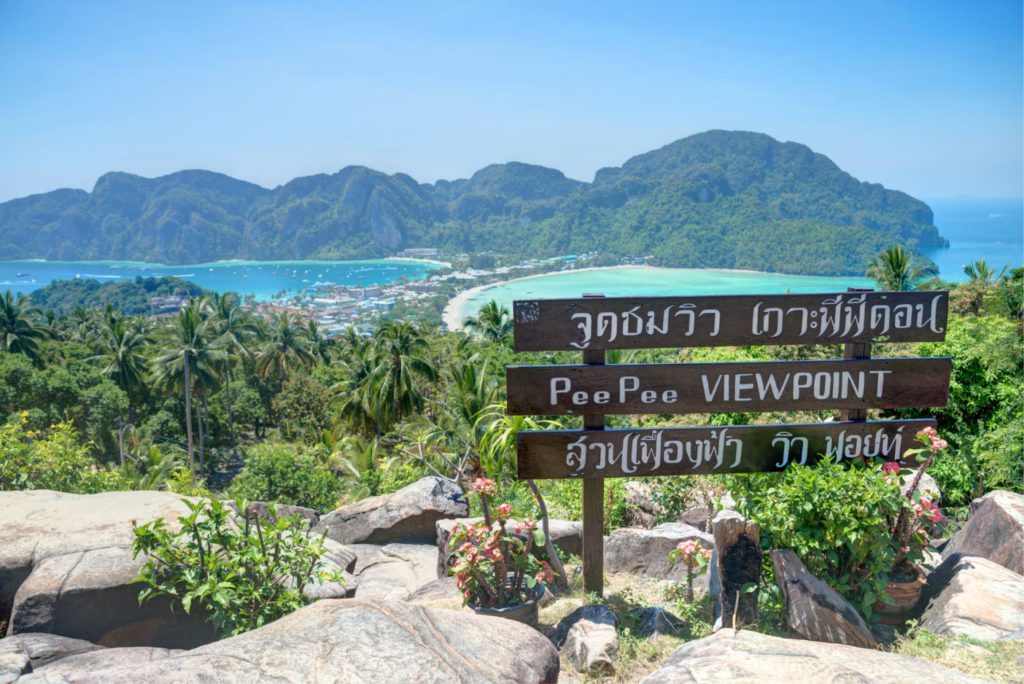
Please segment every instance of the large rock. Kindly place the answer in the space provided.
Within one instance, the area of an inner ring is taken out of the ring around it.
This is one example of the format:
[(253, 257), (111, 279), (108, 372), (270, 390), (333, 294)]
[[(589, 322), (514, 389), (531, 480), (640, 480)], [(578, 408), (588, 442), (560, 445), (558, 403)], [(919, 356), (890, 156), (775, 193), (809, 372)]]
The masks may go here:
[(809, 572), (795, 552), (789, 549), (770, 551), (776, 581), (786, 604), (786, 623), (791, 633), (805, 639), (822, 642), (846, 644), (863, 648), (877, 648), (878, 644), (868, 626), (850, 603), (827, 584)]
[(943, 549), (943, 557), (948, 558), (955, 554), (981, 556), (1001, 565), (1018, 574), (1024, 574), (1024, 495), (1003, 491), (994, 491), (972, 502), (972, 512), (966, 525), (953, 536)]
[[(245, 510), (246, 516), (251, 519), (258, 519), (270, 521), (275, 521), (280, 518), (288, 518), (294, 516), (304, 519), (309, 527), (315, 526), (319, 521), (320, 516), (316, 510), (305, 507), (255, 501), (247, 504)], [(271, 515), (271, 508), (275, 511), (276, 515)]]
[(113, 668), (123, 668), (146, 665), (152, 662), (165, 659), (183, 651), (149, 647), (121, 647), (98, 650), (70, 656), (38, 668), (34, 667), (32, 673), (18, 680), (18, 684), (44, 684), (48, 682), (62, 682), (76, 679), (80, 673)]
[(1024, 577), (987, 559), (974, 556), (955, 555), (949, 558), (929, 575), (925, 595), (927, 605), (920, 619), (921, 626), (939, 634), (961, 635), (984, 640), (1024, 637)]
[(89, 495), (68, 494), (42, 490), (0, 493), (0, 620), (8, 621), (8, 634), (47, 632), (112, 646), (156, 646), (172, 648), (188, 648), (214, 640), (214, 632), (199, 610), (188, 616), (181, 611), (171, 612), (169, 600), (160, 597), (138, 605), (139, 586), (133, 583), (144, 560), (131, 558), (132, 521), (142, 523), (161, 516), (173, 526), (188, 510), (180, 496), (162, 491), (114, 492)]
[(553, 640), (576, 670), (582, 673), (612, 675), (615, 670), (615, 663), (618, 659), (617, 616), (605, 605), (586, 605), (577, 609), (561, 620), (556, 628)]
[[(550, 519), (548, 530), (552, 543), (561, 554), (581, 556), (582, 551), (582, 523), (574, 521)], [(439, 519), (436, 524), (437, 564), (437, 577), (443, 577), (448, 575), (448, 570), (453, 562), (454, 552), (449, 546), (449, 540), (456, 525), (466, 525), (482, 520), (482, 518)], [(535, 548), (533, 552), (541, 558), (546, 557), (545, 547)], [(511, 533), (518, 521), (509, 520), (505, 529)], [(542, 526), (538, 520), (538, 527)]]
[(664, 516), (666, 510), (654, 500), (655, 485), (649, 481), (634, 480), (625, 483), (624, 487), (625, 493), (625, 515), (627, 524), (631, 526), (638, 525), (648, 529), (654, 527), (658, 518)]
[(27, 633), (0, 639), (0, 684), (8, 684), (24, 674), (66, 657), (104, 648), (83, 640), (42, 633)]
[(406, 600), (420, 588), (436, 579), (436, 566), (437, 550), (433, 544), (395, 544), (380, 545), (358, 544), (350, 546), (357, 553), (357, 560), (353, 572), (356, 583), (355, 595), (359, 598), (371, 599)]
[[(615, 530), (605, 543), (605, 569), (609, 572), (642, 574), (654, 578), (685, 582), (687, 571), (685, 564), (681, 563), (672, 564), (667, 555), (681, 542), (688, 539), (699, 540), (706, 549), (713, 549), (713, 537), (689, 525), (678, 523), (664, 523), (651, 529), (625, 528)], [(708, 585), (707, 572), (694, 577), (695, 590), (706, 591)]]
[(327, 537), (343, 544), (367, 543), (382, 544), (391, 542), (434, 543), (436, 536), (435, 522), (441, 519), (468, 516), (468, 506), (460, 488), (452, 482), (438, 477), (428, 477), (411, 484), (393, 493), (365, 499), (354, 504), (337, 509), (321, 518), (316, 529), (326, 532)]
[(931, 681), (947, 684), (979, 683), (984, 681), (918, 658), (842, 645), (774, 637), (747, 630), (723, 629), (709, 637), (684, 644), (673, 653), (662, 667), (641, 680), (642, 684), (696, 684), (748, 682), (768, 682), (812, 684), (834, 684), (841, 682), (902, 684), (906, 682)]
[(455, 611), (391, 602), (354, 599), (321, 601), (254, 631), (158, 660), (98, 668), (92, 667), (63, 675), (63, 681), (80, 683), (141, 682), (148, 684), (210, 682), (326, 682), (390, 684), (465, 682), (471, 684), (490, 682), (556, 682), (559, 669), (557, 650), (541, 633), (510, 620), (478, 616), (467, 611)]

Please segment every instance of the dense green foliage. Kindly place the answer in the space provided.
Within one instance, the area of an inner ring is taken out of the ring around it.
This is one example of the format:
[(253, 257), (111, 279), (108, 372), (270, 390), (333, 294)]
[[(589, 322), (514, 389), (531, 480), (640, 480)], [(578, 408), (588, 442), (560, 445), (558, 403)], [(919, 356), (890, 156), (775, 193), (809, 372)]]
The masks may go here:
[(753, 475), (735, 478), (734, 487), (742, 513), (759, 524), (764, 548), (792, 548), (812, 573), (822, 578), (859, 608), (863, 614), (870, 616), (872, 604), (882, 596), (898, 550), (894, 546), (889, 521), (895, 518), (906, 502), (899, 491), (898, 478), (890, 483), (875, 467), (837, 464), (829, 460), (823, 460), (813, 467), (794, 466), (778, 475)]
[(133, 553), (147, 558), (138, 578), (145, 586), (140, 593), (140, 602), (155, 596), (169, 596), (188, 613), (199, 607), (222, 636), (230, 636), (254, 629), (296, 610), (310, 602), (303, 592), (304, 587), (327, 580), (342, 581), (338, 573), (329, 573), (322, 568), (323, 538), (310, 538), (306, 522), (298, 517), (278, 518), (272, 514), (272, 521), (246, 516), (239, 524), (231, 509), (215, 499), (187, 503), (190, 513), (179, 518), (174, 528), (161, 518), (134, 527)]
[(266, 501), (312, 508), (322, 512), (333, 510), (341, 493), (341, 480), (324, 465), (319, 462), (315, 454), (307, 449), (296, 450), (292, 445), (275, 443), (262, 443), (246, 449), (243, 470), (235, 479), (229, 491), (231, 497), (254, 501)]
[(101, 308), (109, 305), (124, 314), (149, 314), (151, 310), (151, 298), (156, 297), (181, 296), (196, 297), (211, 293), (191, 282), (168, 276), (158, 277), (136, 277), (135, 279), (101, 283), (94, 279), (56, 280), (38, 290), (33, 291), (29, 299), (42, 310), (50, 310), (60, 315), (66, 315), (78, 308)]
[(189, 263), (231, 258), (345, 258), (385, 256), (405, 247), (437, 247), (451, 253), (495, 253), (520, 258), (599, 252), (607, 259), (651, 257), (663, 265), (744, 268), (795, 273), (858, 274), (877, 252), (895, 242), (915, 247), (943, 245), (926, 204), (901, 193), (857, 180), (805, 146), (747, 132), (708, 131), (629, 159), (622, 167), (601, 169), (591, 184), (568, 179), (558, 170), (518, 163), (491, 165), (462, 180), (420, 184), (405, 174), (388, 175), (361, 167), (348, 167), (335, 174), (299, 178), (272, 190), (206, 171), (184, 171), (151, 180), (118, 172), (101, 176), (92, 192), (62, 190), (0, 203), (0, 253), (13, 258), (87, 259), (104, 258)]

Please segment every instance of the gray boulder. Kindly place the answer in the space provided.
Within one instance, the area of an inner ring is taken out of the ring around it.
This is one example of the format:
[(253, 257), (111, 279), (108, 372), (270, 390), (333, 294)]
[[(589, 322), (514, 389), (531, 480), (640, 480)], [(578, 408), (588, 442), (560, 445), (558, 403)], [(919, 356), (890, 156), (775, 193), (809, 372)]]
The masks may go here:
[[(640, 574), (655, 578), (681, 582), (686, 580), (687, 569), (683, 563), (672, 565), (668, 557), (669, 552), (679, 543), (688, 539), (699, 540), (706, 549), (713, 549), (714, 543), (712, 536), (689, 525), (678, 523), (664, 523), (649, 530), (636, 528), (622, 528), (614, 531), (605, 544), (605, 568), (607, 572)], [(707, 572), (694, 577), (695, 591), (706, 591), (708, 584)]]
[(84, 640), (43, 633), (23, 633), (0, 639), (0, 658), (16, 653), (24, 653), (34, 670), (61, 659), (71, 656), (104, 649), (104, 647)]
[(617, 617), (606, 605), (586, 605), (577, 609), (561, 620), (556, 627), (553, 641), (574, 668), (580, 673), (612, 675), (615, 670), (615, 663), (618, 659)]
[(431, 581), (412, 592), (406, 600), (411, 603), (418, 603), (429, 604), (437, 602), (451, 603), (463, 601), (463, 594), (457, 589), (454, 577), (442, 577)]
[(966, 525), (953, 535), (942, 551), (943, 559), (948, 558), (956, 554), (979, 556), (986, 558), (1018, 574), (1024, 574), (1024, 495), (1003, 491), (993, 491), (973, 501), (971, 514)]
[(468, 611), (455, 611), (391, 602), (356, 599), (320, 601), (254, 631), (158, 660), (89, 668), (63, 675), (66, 681), (84, 684), (104, 682), (145, 682), (149, 684), (208, 682), (324, 682), (395, 684), (421, 683), (556, 682), (559, 670), (558, 652), (547, 639), (533, 629), (510, 620), (478, 616)]
[(169, 601), (159, 597), (140, 606), (137, 599), (140, 586), (133, 583), (144, 561), (131, 558), (132, 522), (145, 522), (161, 516), (173, 527), (178, 517), (188, 512), (180, 496), (162, 491), (114, 492), (89, 495), (69, 494), (45, 491), (0, 492), (0, 619), (8, 622), (8, 634), (44, 632), (82, 639), (108, 646), (153, 646), (185, 648), (210, 642), (215, 635), (199, 610), (188, 616), (181, 611), (171, 612)]
[(643, 608), (638, 617), (639, 624), (638, 635), (646, 637), (656, 637), (660, 635), (670, 635), (675, 634), (682, 630), (686, 625), (684, 621), (674, 614), (660, 607), (651, 606)]
[(933, 681), (945, 684), (979, 683), (984, 681), (922, 659), (845, 645), (774, 637), (747, 630), (722, 629), (709, 637), (687, 643), (675, 650), (662, 667), (641, 680), (641, 684), (698, 684), (748, 682), (799, 682), (803, 684), (834, 684), (838, 682), (868, 682), (886, 684), (902, 684), (906, 682)]
[(786, 604), (786, 624), (792, 634), (805, 639), (822, 642), (846, 644), (863, 648), (877, 648), (878, 644), (864, 620), (849, 602), (824, 582), (809, 572), (795, 552), (789, 549), (770, 551), (776, 581)]
[(436, 538), (435, 522), (441, 519), (468, 516), (468, 506), (461, 490), (454, 482), (437, 477), (426, 477), (393, 493), (365, 499), (354, 504), (337, 509), (321, 518), (315, 529), (326, 532), (327, 537), (343, 544), (367, 543), (382, 544), (391, 542), (434, 543)]
[[(296, 515), (305, 520), (310, 527), (315, 526), (319, 521), (320, 516), (316, 510), (305, 507), (255, 501), (247, 504), (245, 511), (246, 516), (251, 519), (259, 519), (271, 521), (280, 518), (287, 518)], [(277, 515), (271, 515), (270, 510), (273, 505)]]
[(949, 558), (929, 576), (924, 599), (927, 603), (920, 620), (922, 626), (936, 633), (985, 640), (1024, 637), (1024, 576), (986, 559), (974, 556), (955, 555)]
[(150, 647), (122, 647), (97, 650), (67, 657), (47, 665), (33, 669), (32, 673), (18, 680), (18, 684), (44, 684), (48, 682), (64, 682), (76, 679), (80, 673), (111, 668), (139, 666), (167, 658), (182, 651)]
[(654, 527), (658, 518), (664, 515), (665, 511), (663, 507), (654, 500), (655, 485), (649, 481), (634, 481), (625, 482), (625, 514), (627, 524), (631, 526), (636, 525), (646, 528)]
[(355, 595), (362, 599), (406, 600), (420, 588), (436, 579), (436, 566), (437, 550), (433, 544), (395, 544), (380, 545), (357, 544), (350, 547), (358, 554), (353, 573), (356, 583)]

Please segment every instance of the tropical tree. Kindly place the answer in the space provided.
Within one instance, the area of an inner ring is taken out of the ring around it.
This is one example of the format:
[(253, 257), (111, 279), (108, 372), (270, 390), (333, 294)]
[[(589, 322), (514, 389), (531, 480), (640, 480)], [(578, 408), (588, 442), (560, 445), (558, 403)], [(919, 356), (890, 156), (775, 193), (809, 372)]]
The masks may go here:
[(306, 333), (311, 349), (321, 363), (330, 365), (330, 350), (331, 344), (329, 339), (325, 336), (319, 323), (315, 320), (309, 319), (306, 324)]
[(375, 337), (375, 347), (379, 364), (374, 375), (375, 388), (388, 427), (423, 407), (423, 392), (419, 380), (433, 381), (437, 379), (437, 372), (433, 365), (422, 358), (428, 346), (427, 340), (412, 324), (402, 321), (390, 321), (379, 328)]
[(122, 315), (112, 306), (108, 305), (91, 340), (97, 354), (90, 359), (102, 363), (102, 372), (123, 390), (128, 399), (128, 417), (119, 419), (118, 441), (120, 462), (125, 465), (124, 432), (134, 421), (134, 405), (146, 390), (147, 362), (145, 352), (151, 340), (144, 326), (138, 321)]
[(936, 276), (938, 272), (934, 264), (926, 260), (919, 260), (901, 246), (898, 245), (885, 250), (876, 256), (867, 269), (867, 276), (875, 281), (881, 290), (890, 291), (902, 291), (913, 290), (917, 284), (926, 279)]
[(273, 376), (283, 380), (293, 369), (310, 367), (316, 364), (317, 356), (309, 339), (308, 331), (297, 314), (290, 312), (275, 314), (268, 328), (268, 339), (258, 353), (256, 359), (256, 371), (263, 380)]
[(258, 334), (258, 329), (251, 317), (242, 307), (237, 293), (229, 292), (222, 295), (214, 294), (206, 303), (213, 315), (213, 324), (224, 345), (226, 351), (224, 368), (222, 373), (225, 385), (226, 403), (231, 441), (235, 442), (234, 414), (231, 390), (231, 382), (235, 363), (241, 358), (248, 358), (250, 355), (248, 347), (249, 341)]
[(364, 338), (358, 337), (351, 342), (339, 365), (344, 378), (331, 388), (333, 396), (338, 400), (336, 427), (340, 428), (346, 426), (365, 436), (382, 435), (385, 419), (378, 390), (379, 366), (376, 350)]
[(989, 292), (1005, 276), (1006, 270), (1005, 266), (998, 274), (994, 268), (988, 266), (986, 260), (982, 259), (964, 267), (963, 272), (970, 279), (963, 288), (969, 292), (969, 306), (972, 313), (979, 314)]
[(154, 381), (160, 385), (183, 393), (184, 401), (188, 462), (194, 474), (196, 465), (192, 424), (192, 412), (193, 396), (198, 387), (204, 396), (206, 389), (215, 385), (218, 369), (223, 367), (226, 354), (223, 343), (211, 318), (205, 316), (202, 304), (197, 300), (191, 300), (169, 323), (164, 329), (158, 343), (159, 353), (151, 362)]
[(11, 290), (7, 290), (5, 295), (0, 300), (0, 349), (10, 352), (23, 354), (29, 358), (38, 366), (42, 365), (39, 351), (39, 343), (50, 336), (49, 330), (38, 322), (41, 312), (25, 297), (14, 298)]
[(475, 317), (470, 317), (465, 320), (464, 325), (467, 329), (480, 335), (487, 340), (496, 343), (503, 343), (512, 336), (513, 326), (512, 319), (509, 309), (504, 306), (500, 306), (495, 300), (491, 301), (483, 305)]

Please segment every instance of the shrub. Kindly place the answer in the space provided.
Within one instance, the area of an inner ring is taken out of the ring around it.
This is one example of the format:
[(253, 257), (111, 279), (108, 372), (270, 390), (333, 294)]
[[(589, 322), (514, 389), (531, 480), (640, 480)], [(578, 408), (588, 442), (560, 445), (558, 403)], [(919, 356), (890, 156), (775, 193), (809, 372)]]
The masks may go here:
[(323, 570), (323, 537), (310, 538), (305, 521), (298, 516), (270, 520), (246, 518), (237, 523), (230, 510), (217, 500), (186, 501), (190, 513), (178, 519), (178, 529), (171, 529), (162, 517), (134, 527), (133, 554), (147, 556), (138, 581), (146, 585), (139, 594), (139, 603), (158, 595), (168, 596), (188, 614), (199, 604), (221, 636), (231, 636), (256, 628), (294, 611), (310, 602), (303, 592), (305, 586), (326, 580), (341, 581), (340, 574)]
[(872, 604), (883, 595), (889, 572), (896, 557), (888, 522), (896, 517), (906, 503), (896, 482), (887, 482), (886, 477), (876, 469), (857, 464), (843, 465), (826, 459), (813, 466), (794, 466), (780, 474), (736, 476), (733, 486), (742, 513), (759, 524), (764, 548), (792, 548), (811, 572), (820, 577), (870, 617)]
[(341, 483), (338, 477), (318, 461), (314, 454), (300, 447), (281, 443), (263, 443), (247, 449), (245, 456), (244, 468), (234, 481), (229, 490), (232, 497), (307, 507), (323, 512), (333, 509), (341, 493)]
[(0, 427), (0, 490), (24, 490), (45, 489), (73, 493), (91, 493), (129, 488), (130, 484), (119, 472), (100, 468), (90, 455), (90, 445), (81, 441), (75, 428), (70, 423), (61, 423), (41, 431), (26, 429), (30, 413), (24, 410), (12, 420)]

